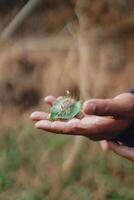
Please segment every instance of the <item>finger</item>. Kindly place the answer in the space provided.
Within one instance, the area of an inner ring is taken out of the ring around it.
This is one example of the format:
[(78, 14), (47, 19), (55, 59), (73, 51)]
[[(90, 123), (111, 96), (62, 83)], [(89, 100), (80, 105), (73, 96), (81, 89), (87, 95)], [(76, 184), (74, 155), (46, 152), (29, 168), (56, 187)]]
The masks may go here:
[(109, 140), (115, 138), (116, 135), (126, 126), (127, 126), (125, 122), (123, 122), (120, 120), (116, 120), (112, 118), (104, 117), (92, 116), (88, 117), (90, 116), (80, 119), (74, 118), (70, 120), (66, 121), (58, 121), (42, 120), (38, 121), (35, 125), (36, 128), (45, 130), (50, 132), (67, 134), (72, 135), (82, 135), (87, 137), (93, 140), (102, 140), (106, 139)]
[(134, 148), (132, 148), (125, 146), (117, 144), (112, 142), (108, 142), (109, 144), (109, 149), (116, 153), (117, 154), (133, 162), (134, 162)]
[(113, 118), (109, 117), (104, 117), (96, 116), (92, 115), (92, 116), (85, 117), (80, 121), (79, 128), (81, 129), (85, 136), (89, 137), (91, 139), (96, 141), (101, 140), (110, 140), (116, 137), (117, 135), (118, 134), (126, 128), (130, 122), (126, 120), (117, 120)]
[(48, 113), (36, 111), (37, 112), (33, 112), (30, 116), (30, 118), (34, 121), (45, 120), (49, 118), (49, 114)]
[(80, 120), (75, 118), (67, 121), (56, 121), (52, 122), (48, 120), (42, 120), (36, 123), (35, 126), (36, 128), (44, 130), (55, 133), (59, 133), (72, 135), (73, 134), (77, 134), (77, 130), (76, 132)]
[(100, 142), (100, 145), (103, 150), (103, 151), (107, 151), (109, 148), (109, 143), (105, 140), (104, 140)]
[(134, 115), (134, 95), (132, 95), (127, 93), (125, 94), (120, 95), (113, 99), (105, 99), (107, 100), (101, 99), (94, 99), (86, 101), (83, 106), (83, 111), (87, 114), (92, 114), (102, 116), (113, 116), (118, 118), (131, 117)]
[(55, 102), (56, 98), (57, 97), (51, 96), (46, 96), (44, 99), (44, 100), (47, 104), (51, 105)]

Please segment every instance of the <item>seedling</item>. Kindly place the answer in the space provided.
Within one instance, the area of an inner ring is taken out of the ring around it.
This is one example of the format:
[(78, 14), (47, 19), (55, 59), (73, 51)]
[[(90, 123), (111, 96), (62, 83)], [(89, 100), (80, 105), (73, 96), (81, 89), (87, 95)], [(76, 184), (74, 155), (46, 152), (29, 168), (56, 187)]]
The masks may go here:
[(81, 110), (82, 104), (82, 100), (78, 101), (72, 98), (68, 95), (69, 93), (69, 91), (67, 91), (67, 95), (59, 98), (55, 101), (50, 110), (50, 120), (62, 120), (71, 119), (77, 115)]

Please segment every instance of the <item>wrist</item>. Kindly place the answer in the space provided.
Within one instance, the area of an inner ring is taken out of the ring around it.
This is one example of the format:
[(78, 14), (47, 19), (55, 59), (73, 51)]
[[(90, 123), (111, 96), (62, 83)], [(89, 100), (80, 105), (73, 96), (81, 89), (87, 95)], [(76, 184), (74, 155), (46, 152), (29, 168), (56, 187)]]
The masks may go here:
[(124, 131), (118, 134), (113, 140), (115, 142), (120, 142), (127, 146), (132, 147), (134, 147), (134, 118), (128, 128), (124, 130)]
[(134, 85), (129, 91), (131, 94), (134, 94)]
[[(134, 118), (127, 129), (116, 136), (113, 141), (117, 142), (121, 142), (125, 145), (130, 147), (134, 147)], [(130, 93), (134, 95), (134, 87), (132, 87), (129, 92)]]

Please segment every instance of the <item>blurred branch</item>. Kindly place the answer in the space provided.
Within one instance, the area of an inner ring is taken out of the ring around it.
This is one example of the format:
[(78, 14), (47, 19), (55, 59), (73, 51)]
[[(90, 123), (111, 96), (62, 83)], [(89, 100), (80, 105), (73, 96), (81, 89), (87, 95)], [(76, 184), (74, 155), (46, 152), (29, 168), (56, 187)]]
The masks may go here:
[[(130, 17), (124, 18), (116, 23), (106, 26), (99, 27), (95, 25), (88, 29), (85, 29), (85, 27), (83, 24), (83, 28), (80, 28), (80, 34), (83, 34), (83, 38), (86, 35), (88, 35), (87, 41), (88, 43), (90, 39), (89, 35), (95, 35), (96, 39), (96, 42), (102, 44), (100, 43), (105, 43), (114, 39), (118, 38), (122, 38), (122, 37), (126, 38), (130, 35), (134, 35), (134, 15), (131, 15)], [(81, 15), (78, 15), (78, 19), (80, 16)], [(81, 22), (82, 24), (82, 19)]]
[(70, 152), (68, 157), (64, 163), (63, 166), (63, 173), (65, 176), (69, 175), (70, 172), (75, 162), (80, 151), (80, 149), (85, 140), (85, 137), (79, 137), (75, 138), (74, 144), (72, 145), (74, 145)]
[(67, 24), (66, 27), (68, 31), (72, 36), (75, 40), (76, 38), (76, 34), (78, 31), (78, 24), (75, 22), (71, 22)]
[(118, 22), (115, 24), (111, 25), (107, 28), (104, 28), (100, 36), (100, 40), (103, 41), (104, 39), (104, 41), (108, 40), (113, 39), (116, 37), (120, 37), (124, 36), (125, 37), (129, 35), (127, 34), (134, 34), (134, 15), (131, 15), (133, 16), (129, 16), (128, 18), (123, 19), (123, 20)]
[(39, 3), (42, 0), (29, 0), (28, 2), (20, 11), (15, 17), (3, 31), (0, 36), (0, 40), (3, 41), (4, 41), (11, 37), (16, 31), (21, 24), (35, 8)]
[(52, 35), (54, 36), (41, 37), (43, 38), (39, 37), (40, 38), (36, 39), (36, 41), (34, 37), (29, 37), (21, 39), (16, 40), (15, 38), (15, 43), (19, 44), (18, 45), (18, 46), (25, 44), (25, 45), (28, 49), (30, 48), (32, 50), (38, 50), (43, 49), (44, 51), (44, 47), (46, 49), (51, 49), (56, 48), (58, 50), (68, 50), (74, 46), (75, 44), (74, 45), (74, 40), (70, 37), (66, 36), (62, 36)]

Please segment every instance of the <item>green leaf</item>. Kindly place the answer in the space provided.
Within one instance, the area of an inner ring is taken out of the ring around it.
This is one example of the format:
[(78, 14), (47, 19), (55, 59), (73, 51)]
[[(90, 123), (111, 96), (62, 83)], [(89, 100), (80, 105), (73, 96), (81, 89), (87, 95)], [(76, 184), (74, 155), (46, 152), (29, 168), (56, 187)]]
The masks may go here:
[(82, 101), (77, 101), (69, 97), (60, 97), (60, 98), (56, 100), (54, 104), (52, 106), (50, 112), (50, 120), (62, 119), (66, 120), (64, 119), (70, 119), (77, 115), (80, 111), (82, 106)]

